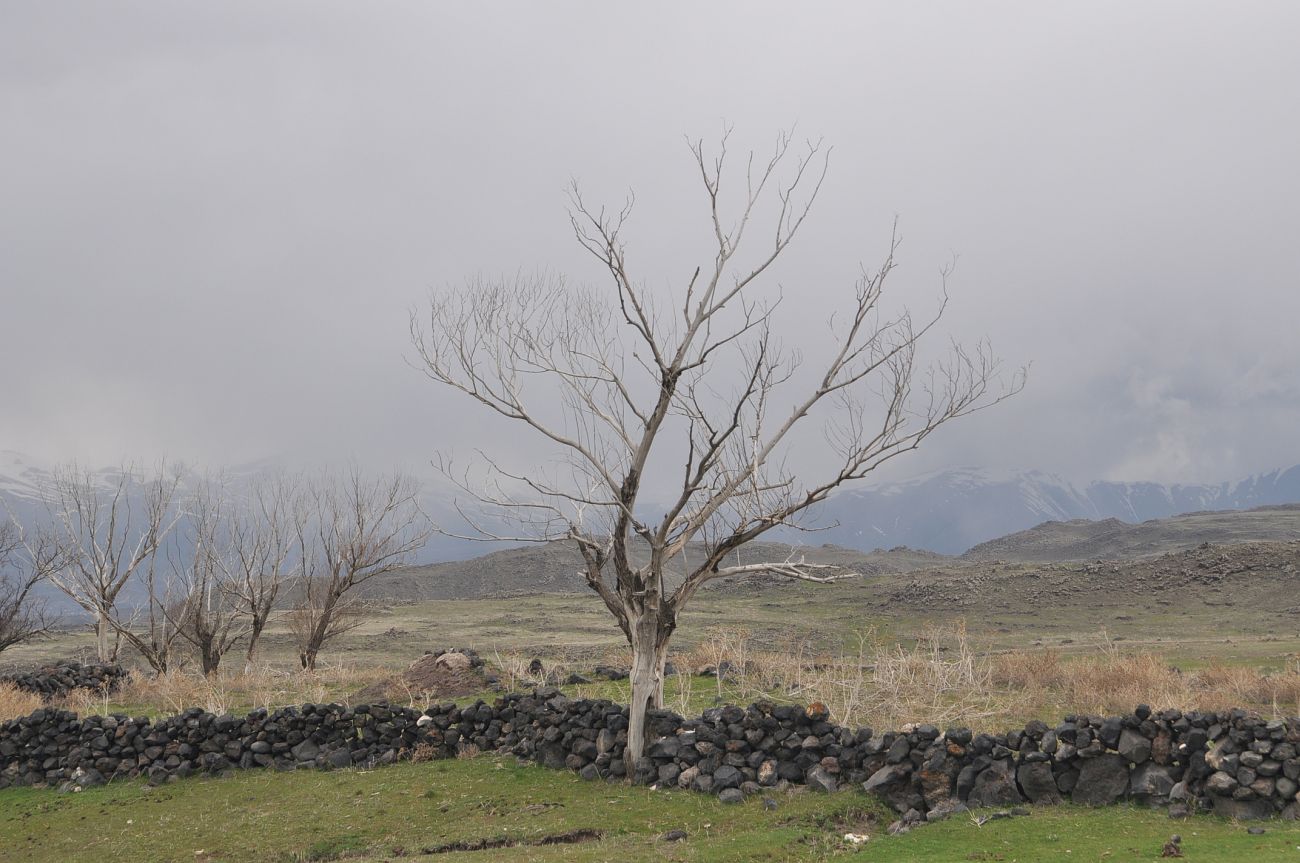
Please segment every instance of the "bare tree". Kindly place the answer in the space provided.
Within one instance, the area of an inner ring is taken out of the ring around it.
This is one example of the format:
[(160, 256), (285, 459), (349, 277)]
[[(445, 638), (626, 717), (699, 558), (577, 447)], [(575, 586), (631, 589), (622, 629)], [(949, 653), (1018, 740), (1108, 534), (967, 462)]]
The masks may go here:
[[(137, 577), (144, 591), (143, 601), (134, 606), (123, 608), (121, 603), (116, 603), (109, 613), (108, 622), (118, 638), (127, 641), (156, 674), (166, 673), (172, 666), (173, 650), (181, 636), (191, 609), (184, 586), (178, 582), (176, 574), (184, 565), (177, 560), (178, 552), (172, 552), (167, 561), (161, 561), (156, 554), (149, 557)], [(162, 562), (167, 566), (159, 572)]]
[(136, 575), (148, 572), (151, 585), (157, 553), (177, 520), (171, 503), (181, 475), (163, 464), (147, 477), (138, 477), (134, 466), (124, 466), (113, 476), (92, 474), (73, 465), (58, 467), (45, 497), (68, 557), (65, 563), (49, 580), (95, 619), (98, 660), (105, 662), (115, 661), (119, 640), (110, 641), (110, 635), (124, 633), (123, 626), (114, 626), (118, 598), (126, 584)]
[[(570, 192), (572, 226), (579, 244), (598, 260), (613, 282), (607, 294), (569, 289), (560, 280), (479, 281), (432, 297), (427, 316), (412, 315), (411, 333), (422, 372), (533, 432), (562, 453), (562, 468), (515, 471), (490, 456), (483, 482), (443, 469), (482, 503), (511, 515), (525, 529), (508, 538), (467, 513), (474, 538), (574, 542), (584, 561), (583, 576), (613, 616), (632, 648), (632, 698), (626, 760), (630, 773), (643, 752), (646, 709), (662, 705), (665, 658), (683, 608), (703, 585), (715, 579), (761, 572), (820, 583), (844, 575), (792, 555), (786, 559), (736, 563), (736, 550), (774, 528), (800, 525), (799, 517), (838, 488), (919, 445), (942, 425), (1004, 398), (1024, 384), (1020, 375), (996, 392), (997, 363), (982, 344), (972, 352), (954, 344), (946, 357), (928, 366), (917, 361), (918, 347), (946, 306), (946, 282), (936, 313), (917, 322), (905, 308), (887, 316), (879, 305), (899, 247), (895, 237), (880, 267), (859, 277), (846, 313), (833, 318), (817, 369), (804, 373), (797, 353), (782, 350), (771, 330), (776, 303), (766, 301), (757, 283), (800, 231), (825, 178), (829, 153), (816, 141), (796, 155), (789, 135), (780, 136), (771, 158), (742, 160), (736, 210), (725, 206), (726, 134), (715, 157), (699, 141), (690, 144), (711, 230), (711, 258), (667, 304), (633, 274), (622, 238), (632, 201), (616, 212), (588, 207), (575, 185)], [(800, 428), (816, 415), (836, 461), (824, 477), (808, 482), (787, 469), (786, 458)], [(652, 519), (641, 496), (648, 477), (671, 482), (670, 503)], [(736, 255), (764, 215), (770, 209), (765, 245), (743, 266)], [(694, 544), (684, 576), (666, 580), (669, 564), (684, 565), (688, 544)]]
[(51, 628), (51, 619), (46, 613), (45, 603), (34, 591), (60, 565), (62, 550), (49, 532), (39, 532), (30, 540), (15, 520), (0, 524), (0, 652), (45, 634)]
[(220, 580), (222, 592), (245, 619), (246, 664), (252, 665), (261, 636), (274, 610), (282, 588), (294, 575), (302, 572), (302, 558), (294, 554), (300, 539), (306, 537), (307, 515), (301, 477), (291, 474), (276, 473), (257, 478), (249, 489), (246, 500), (232, 509), (228, 518), (230, 553), (221, 558), (222, 571)]
[(417, 502), (418, 485), (412, 478), (398, 474), (371, 479), (365, 477), (355, 467), (339, 481), (324, 480), (314, 484), (311, 494), (314, 505), (311, 519), (302, 523), (297, 552), (303, 564), (299, 601), (289, 613), (289, 622), (298, 642), (302, 668), (314, 670), (320, 649), (330, 640), (360, 623), (355, 589), (371, 579), (403, 566), (412, 554), (423, 546), (432, 532)]
[(233, 546), (229, 521), (230, 503), (223, 480), (208, 477), (199, 482), (187, 505), (180, 547), (184, 552), (170, 559), (174, 577), (181, 587), (182, 602), (164, 607), (177, 635), (196, 651), (204, 676), (216, 673), (224, 655), (252, 628), (238, 597), (227, 592), (225, 579), (236, 553)]

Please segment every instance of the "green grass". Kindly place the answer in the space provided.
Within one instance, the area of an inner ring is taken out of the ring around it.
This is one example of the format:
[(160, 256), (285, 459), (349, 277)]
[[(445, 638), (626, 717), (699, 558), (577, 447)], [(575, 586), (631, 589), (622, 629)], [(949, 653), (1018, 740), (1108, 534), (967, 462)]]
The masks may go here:
[[(1174, 823), (1161, 813), (1120, 807), (1089, 811), (1066, 806), (976, 826), (967, 815), (891, 838), (883, 830), (890, 817), (877, 803), (859, 793), (778, 795), (776, 809), (768, 812), (758, 798), (729, 807), (708, 796), (583, 781), (570, 774), (516, 765), (512, 760), (484, 756), (476, 759), (400, 765), (369, 771), (279, 773), (251, 771), (223, 779), (194, 779), (151, 789), (141, 783), (119, 783), (64, 796), (43, 788), (0, 790), (0, 861), (60, 861), (74, 859), (161, 861), (453, 860), (622, 861), (785, 861), (841, 859), (860, 861), (1157, 861), (1162, 843), (1175, 831), (1182, 835), (1188, 861), (1300, 861), (1300, 823), (1267, 822), (1265, 835), (1249, 836), (1245, 826), (1206, 817)], [(487, 841), (518, 843), (479, 851), (425, 854), (437, 846)], [(600, 839), (569, 844), (539, 844), (546, 838), (581, 830), (600, 831)], [(857, 850), (842, 841), (845, 832), (867, 833), (871, 840)], [(690, 834), (683, 842), (663, 842), (661, 834), (678, 828)]]

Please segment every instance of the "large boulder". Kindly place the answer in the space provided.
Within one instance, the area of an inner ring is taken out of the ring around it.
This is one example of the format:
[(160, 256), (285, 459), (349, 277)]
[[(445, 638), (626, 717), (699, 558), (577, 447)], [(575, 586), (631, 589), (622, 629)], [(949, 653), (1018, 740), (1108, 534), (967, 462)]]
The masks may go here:
[(910, 771), (905, 765), (888, 765), (874, 772), (863, 784), (864, 791), (868, 793), (878, 793), (902, 781), (910, 776)]
[(1129, 786), (1129, 775), (1126, 761), (1122, 756), (1114, 754), (1105, 754), (1083, 761), (1077, 781), (1072, 792), (1072, 800), (1077, 804), (1092, 806), (1101, 806), (1113, 803), (1125, 794)]
[(1181, 769), (1148, 761), (1137, 766), (1131, 773), (1128, 792), (1131, 796), (1145, 798), (1150, 802), (1157, 802), (1168, 798), (1179, 780)]
[(1062, 801), (1050, 763), (1040, 761), (1022, 764), (1018, 769), (1016, 778), (1025, 797), (1032, 803), (1046, 805), (1060, 804)]
[(1126, 728), (1121, 732), (1118, 742), (1117, 748), (1120, 754), (1129, 761), (1136, 764), (1141, 764), (1150, 758), (1152, 750), (1151, 741), (1139, 732), (1135, 730)]
[(1016, 784), (1015, 777), (1010, 762), (1006, 760), (997, 760), (977, 775), (972, 789), (966, 801), (971, 808), (1014, 805), (1023, 801)]
[(813, 790), (827, 793), (831, 793), (837, 790), (838, 786), (838, 780), (821, 766), (817, 766), (810, 771), (806, 778), (806, 785)]

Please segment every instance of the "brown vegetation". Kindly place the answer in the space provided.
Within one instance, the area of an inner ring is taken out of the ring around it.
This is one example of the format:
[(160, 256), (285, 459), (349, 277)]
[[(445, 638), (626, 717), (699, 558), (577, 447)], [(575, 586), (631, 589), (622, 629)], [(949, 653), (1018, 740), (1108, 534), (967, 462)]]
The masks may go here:
[(729, 667), (716, 681), (717, 699), (736, 700), (765, 697), (807, 703), (824, 702), (836, 723), (892, 728), (918, 722), (989, 727), (1074, 712), (1101, 714), (1123, 713), (1144, 702), (1158, 708), (1217, 710), (1241, 706), (1272, 715), (1300, 715), (1300, 663), (1293, 661), (1285, 670), (1270, 674), (1255, 668), (1213, 664), (1200, 671), (1184, 672), (1153, 652), (1124, 650), (1103, 637), (1092, 652), (1068, 655), (1053, 650), (1029, 649), (989, 654), (975, 651), (962, 626), (930, 631), (909, 648), (870, 631), (860, 634), (851, 648), (831, 652), (809, 650), (807, 638), (792, 637), (771, 646), (754, 645), (744, 630), (720, 630), (687, 654), (684, 661), (694, 669)]
[[(664, 705), (686, 716), (712, 705), (766, 699), (790, 703), (824, 703), (836, 723), (890, 729), (924, 721), (942, 726), (999, 727), (1038, 718), (1056, 720), (1064, 713), (1117, 714), (1144, 702), (1154, 707), (1210, 710), (1243, 707), (1271, 716), (1300, 715), (1300, 662), (1293, 657), (1284, 669), (1273, 672), (1216, 662), (1195, 671), (1181, 671), (1155, 652), (1127, 649), (1103, 637), (1077, 654), (1038, 648), (986, 653), (975, 648), (962, 625), (932, 630), (907, 646), (868, 629), (838, 651), (814, 647), (807, 635), (758, 640), (741, 628), (720, 628), (688, 651), (671, 656), (676, 673), (669, 676)], [(476, 669), (461, 675), (437, 668), (438, 679), (417, 673), (423, 658), (401, 674), (389, 667), (339, 664), (307, 672), (262, 665), (205, 676), (181, 669), (157, 675), (136, 673), (113, 695), (82, 689), (54, 703), (82, 714), (120, 712), (168, 715), (196, 706), (219, 713), (314, 702), (363, 703), (382, 699), (416, 708), (435, 701), (488, 697), (487, 681)], [(625, 703), (632, 692), (627, 680), (609, 681), (591, 673), (596, 665), (627, 669), (630, 650), (561, 649), (544, 655), (515, 651), (495, 651), (485, 656), (504, 689), (516, 691), (544, 685), (562, 685), (571, 696), (608, 698)], [(41, 704), (39, 698), (0, 684), (0, 719), (26, 714)], [(565, 685), (571, 674), (582, 675), (589, 682)]]
[(21, 690), (9, 683), (0, 682), (0, 722), (10, 719), (28, 715), (43, 705), (41, 698), (36, 694)]

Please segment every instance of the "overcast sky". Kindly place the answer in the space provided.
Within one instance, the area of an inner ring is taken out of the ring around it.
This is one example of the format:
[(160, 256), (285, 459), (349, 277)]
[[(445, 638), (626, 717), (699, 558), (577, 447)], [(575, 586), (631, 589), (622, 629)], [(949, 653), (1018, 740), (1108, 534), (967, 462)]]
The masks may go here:
[(903, 236), (897, 298), (925, 309), (936, 300), (939, 268), (957, 254), (947, 332), (966, 340), (987, 336), (1010, 366), (1033, 362), (1028, 390), (1008, 404), (946, 430), (893, 475), (960, 465), (1040, 468), (1080, 479), (1221, 480), (1300, 461), (1300, 168), (1300, 5), (1293, 2), (747, 3), (47, 2), (9, 0), (0, 14), (0, 449), (101, 463), (160, 454), (213, 463), (291, 457), (419, 466), (437, 450), (519, 445), (517, 435), (408, 368), (407, 309), (470, 276), (545, 270), (603, 286), (597, 264), (572, 242), (562, 190), (573, 176), (590, 199), (620, 203), (629, 187), (638, 194), (628, 247), (646, 282), (671, 292), (702, 262), (703, 199), (682, 136), (715, 138), (725, 121), (735, 127), (732, 147), (766, 150), (781, 127), (833, 144), (830, 175), (817, 207), (781, 268), (785, 338), (814, 344), (829, 313), (849, 300), (858, 266), (877, 262), (897, 214)]

